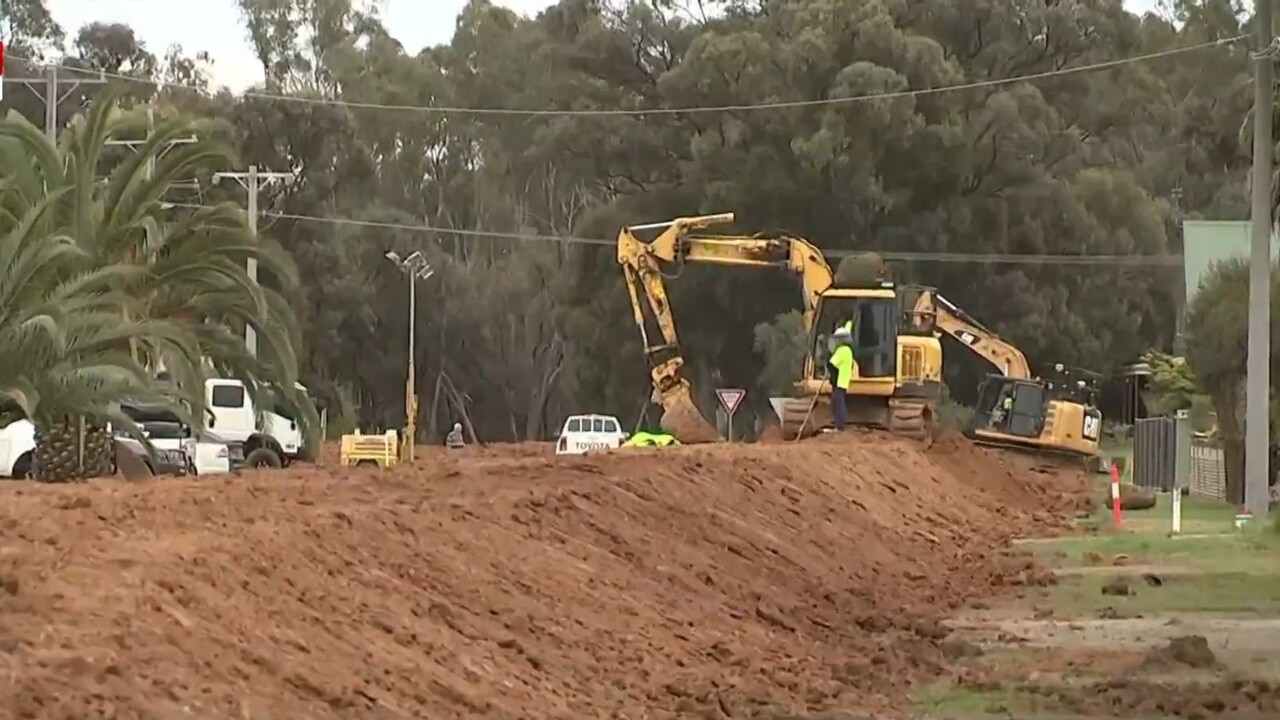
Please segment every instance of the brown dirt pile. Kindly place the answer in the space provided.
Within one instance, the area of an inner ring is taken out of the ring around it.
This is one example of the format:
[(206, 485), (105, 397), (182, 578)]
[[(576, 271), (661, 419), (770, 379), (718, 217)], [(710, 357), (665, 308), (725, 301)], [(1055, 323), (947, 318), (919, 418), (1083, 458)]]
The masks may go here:
[(1050, 513), (1076, 501), (1058, 490), (1067, 476), (1032, 471), (1030, 461), (945, 439), (927, 457), (912, 445), (876, 434), (787, 445), (683, 448), (622, 452), (600, 457), (556, 459), (542, 446), (448, 453), (426, 450), (417, 467), (388, 473), (315, 468), (194, 481), (113, 482), (79, 488), (14, 485), (0, 489), (0, 653), (8, 670), (0, 679), (0, 714), (9, 718), (115, 717), (348, 718), (754, 717), (768, 711), (882, 707), (913, 679), (942, 669), (947, 631), (936, 617), (970, 599), (1025, 580), (1026, 567), (1000, 548), (1011, 535), (1056, 522)]
[(1195, 668), (1212, 668), (1218, 664), (1217, 658), (1210, 647), (1206, 638), (1199, 635), (1173, 637), (1165, 646), (1154, 648), (1146, 656), (1144, 664), (1149, 667), (1164, 668), (1183, 666)]

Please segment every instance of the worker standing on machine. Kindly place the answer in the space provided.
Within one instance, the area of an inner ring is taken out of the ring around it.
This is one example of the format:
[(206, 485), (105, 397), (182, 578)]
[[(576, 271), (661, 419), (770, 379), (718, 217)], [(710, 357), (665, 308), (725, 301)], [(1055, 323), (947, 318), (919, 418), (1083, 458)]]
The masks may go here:
[(830, 363), (835, 372), (832, 378), (832, 408), (834, 424), (837, 431), (843, 431), (847, 424), (847, 395), (850, 384), (857, 372), (856, 362), (852, 350), (852, 336), (847, 325), (838, 328), (832, 338), (836, 346), (832, 353)]
[(832, 360), (834, 356), (834, 351), (838, 344), (836, 339), (842, 332), (847, 334), (849, 338), (849, 342), (852, 343), (854, 320), (851, 318), (842, 322), (837, 323), (829, 340), (827, 371), (829, 376), (833, 382), (838, 374), (838, 371)]

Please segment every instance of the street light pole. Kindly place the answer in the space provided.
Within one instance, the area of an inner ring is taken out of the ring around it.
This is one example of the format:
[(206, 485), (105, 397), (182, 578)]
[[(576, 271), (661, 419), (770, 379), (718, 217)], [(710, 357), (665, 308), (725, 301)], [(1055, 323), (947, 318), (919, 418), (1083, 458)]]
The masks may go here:
[(385, 252), (385, 257), (397, 265), (408, 277), (409, 282), (408, 303), (408, 332), (407, 367), (405, 393), (406, 425), (403, 458), (406, 462), (413, 462), (418, 402), (416, 390), (416, 368), (415, 364), (416, 346), (416, 284), (419, 279), (425, 280), (433, 275), (434, 271), (421, 253), (416, 251), (403, 259), (393, 251)]

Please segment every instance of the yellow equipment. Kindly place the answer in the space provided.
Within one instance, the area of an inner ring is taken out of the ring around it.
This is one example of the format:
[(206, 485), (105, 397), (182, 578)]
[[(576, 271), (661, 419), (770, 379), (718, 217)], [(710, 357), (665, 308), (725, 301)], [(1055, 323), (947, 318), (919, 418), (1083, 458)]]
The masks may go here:
[(400, 459), (401, 449), (397, 433), (392, 429), (383, 434), (379, 435), (363, 435), (359, 431), (342, 436), (340, 450), (340, 465), (345, 467), (358, 466), (376, 466), (387, 469), (397, 465)]
[(663, 434), (643, 432), (637, 432), (630, 437), (623, 443), (623, 447), (667, 447), (681, 444), (673, 435), (662, 433)]
[[(787, 399), (780, 413), (783, 433), (790, 438), (813, 434), (831, 421), (830, 383), (826, 377), (827, 333), (851, 320), (854, 325), (854, 351), (860, 371), (848, 390), (849, 423), (882, 427), (903, 435), (929, 441), (933, 436), (935, 411), (941, 392), (942, 353), (931, 314), (916, 310), (916, 298), (885, 281), (866, 287), (835, 287), (834, 274), (819, 249), (803, 239), (791, 237), (698, 236), (693, 233), (715, 225), (732, 223), (735, 215), (726, 213), (623, 228), (618, 237), (617, 260), (623, 269), (636, 322), (640, 329), (658, 402), (665, 408), (661, 426), (685, 444), (715, 442), (719, 435), (696, 408), (683, 369), (684, 361), (663, 279), (666, 268), (688, 262), (784, 269), (800, 278), (803, 288), (805, 325), (810, 336), (802, 376), (796, 384), (798, 397)], [(659, 236), (646, 244), (634, 233), (662, 228)], [(646, 321), (651, 315), (660, 337), (651, 337)]]
[[(979, 392), (979, 401), (972, 419), (965, 432), (966, 436), (979, 443), (1085, 456), (1097, 455), (1102, 421), (1101, 413), (1097, 408), (1097, 375), (1078, 377), (1083, 371), (1070, 372), (1061, 364), (1054, 365), (1054, 374), (1048, 379), (1034, 378), (1023, 352), (937, 293), (926, 288), (917, 288), (916, 312), (933, 316), (938, 329), (954, 338), (999, 369), (1000, 373), (988, 376)], [(1007, 398), (1011, 407), (1005, 408)]]

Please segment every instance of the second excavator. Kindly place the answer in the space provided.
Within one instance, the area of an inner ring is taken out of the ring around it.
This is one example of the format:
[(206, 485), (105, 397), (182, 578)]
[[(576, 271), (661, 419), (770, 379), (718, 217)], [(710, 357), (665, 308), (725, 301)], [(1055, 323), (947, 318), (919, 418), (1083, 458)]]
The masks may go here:
[(965, 431), (967, 437), (981, 444), (1021, 448), (1043, 452), (1090, 457), (1097, 454), (1102, 422), (1098, 401), (1097, 374), (1078, 369), (1072, 371), (1059, 362), (1047, 377), (1039, 378), (1033, 375), (1024, 353), (932, 289), (916, 287), (915, 312), (935, 317), (936, 327), (997, 368), (998, 372), (987, 376), (979, 391), (978, 403)]

